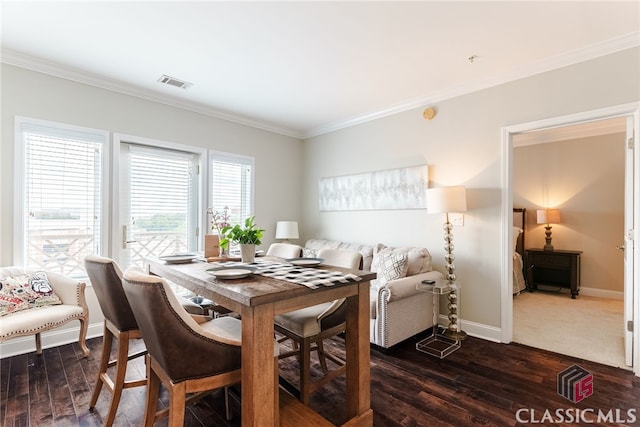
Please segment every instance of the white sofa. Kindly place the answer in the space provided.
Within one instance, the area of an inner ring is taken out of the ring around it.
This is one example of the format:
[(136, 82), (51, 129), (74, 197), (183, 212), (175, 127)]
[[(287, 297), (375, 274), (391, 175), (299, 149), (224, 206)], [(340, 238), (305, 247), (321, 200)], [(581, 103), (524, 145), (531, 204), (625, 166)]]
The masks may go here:
[[(330, 240), (310, 239), (305, 244), (303, 251), (305, 257), (314, 257), (321, 248), (329, 248), (355, 251), (361, 253), (363, 258), (362, 269), (377, 272), (378, 278), (371, 282), (370, 297), (370, 342), (382, 348), (388, 348), (433, 326), (433, 302), (431, 293), (416, 290), (416, 286), (422, 281), (428, 279), (438, 279), (443, 277), (442, 273), (432, 270), (431, 256), (427, 248), (411, 247), (401, 247), (393, 248), (380, 244), (373, 245), (342, 242)], [(381, 265), (381, 261), (397, 260), (396, 267), (402, 268), (401, 277), (386, 281), (384, 276), (388, 274)], [(406, 265), (400, 267), (402, 259), (406, 259)]]
[[(85, 297), (85, 283), (77, 281), (59, 274), (51, 272), (45, 272), (51, 288), (60, 299), (61, 304), (40, 306), (10, 313), (0, 317), (0, 343), (16, 337), (35, 335), (37, 354), (41, 354), (42, 350), (40, 335), (41, 333), (58, 327), (76, 319), (80, 322), (80, 326), (78, 343), (83, 356), (89, 356), (89, 350), (86, 344), (86, 339), (89, 317), (89, 312)], [(0, 281), (10, 277), (16, 277), (35, 272), (35, 270), (26, 270), (20, 267), (0, 267)]]

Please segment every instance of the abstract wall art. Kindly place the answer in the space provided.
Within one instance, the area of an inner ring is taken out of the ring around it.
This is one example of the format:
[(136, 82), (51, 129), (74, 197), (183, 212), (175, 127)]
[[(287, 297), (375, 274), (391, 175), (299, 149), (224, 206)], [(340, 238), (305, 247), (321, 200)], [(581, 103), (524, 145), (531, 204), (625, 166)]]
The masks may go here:
[(426, 190), (428, 186), (428, 165), (378, 171), (353, 175), (324, 178), (319, 179), (319, 211), (370, 210), (393, 209), (426, 209)]

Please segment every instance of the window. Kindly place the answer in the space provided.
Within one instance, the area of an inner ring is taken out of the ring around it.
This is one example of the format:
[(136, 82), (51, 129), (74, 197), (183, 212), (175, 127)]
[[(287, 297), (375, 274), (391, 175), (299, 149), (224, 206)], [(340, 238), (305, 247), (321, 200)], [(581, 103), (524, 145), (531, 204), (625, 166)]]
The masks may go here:
[(254, 159), (250, 157), (218, 152), (213, 152), (210, 157), (211, 181), (211, 207), (215, 210), (221, 211), (225, 207), (229, 208), (230, 221), (231, 225), (243, 224), (245, 219), (251, 216), (253, 211), (253, 179)]
[(197, 248), (196, 235), (198, 216), (198, 189), (196, 173), (198, 158), (197, 154), (177, 150), (123, 143), (120, 174), (122, 178), (119, 198), (126, 229), (125, 250), (119, 259), (123, 265), (141, 264), (146, 256), (153, 255), (158, 256), (193, 251)]
[(15, 260), (17, 264), (45, 269), (74, 277), (85, 277), (83, 261), (87, 254), (101, 252), (103, 241), (103, 173), (105, 169), (103, 156), (108, 140), (108, 132), (25, 118), (16, 118), (16, 204), (21, 210), (15, 232)]

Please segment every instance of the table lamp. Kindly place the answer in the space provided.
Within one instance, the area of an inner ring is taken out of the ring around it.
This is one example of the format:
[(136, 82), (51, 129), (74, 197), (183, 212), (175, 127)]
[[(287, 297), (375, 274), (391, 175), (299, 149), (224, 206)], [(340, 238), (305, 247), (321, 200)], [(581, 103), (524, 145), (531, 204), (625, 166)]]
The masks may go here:
[(276, 225), (276, 234), (275, 239), (284, 239), (284, 242), (288, 242), (288, 239), (299, 239), (298, 225), (296, 221), (278, 221)]
[[(452, 230), (453, 226), (449, 220), (449, 213), (459, 213), (467, 211), (466, 200), (466, 191), (464, 186), (453, 186), (449, 187), (431, 188), (427, 190), (427, 213), (445, 213), (445, 223), (443, 228), (445, 232), (444, 237), (445, 244), (446, 278), (447, 282), (455, 282), (456, 278), (455, 273), (455, 268), (453, 251), (454, 247)], [(458, 340), (462, 340), (466, 338), (467, 334), (459, 329), (458, 320), (458, 315), (457, 292), (452, 292), (448, 294), (449, 303), (448, 306), (450, 323), (445, 332), (445, 336)]]
[(551, 224), (560, 224), (560, 216), (559, 209), (541, 209), (536, 211), (537, 215), (537, 224), (545, 224), (545, 239), (546, 243), (543, 249), (546, 251), (553, 251), (554, 249), (551, 243), (552, 242), (551, 231)]

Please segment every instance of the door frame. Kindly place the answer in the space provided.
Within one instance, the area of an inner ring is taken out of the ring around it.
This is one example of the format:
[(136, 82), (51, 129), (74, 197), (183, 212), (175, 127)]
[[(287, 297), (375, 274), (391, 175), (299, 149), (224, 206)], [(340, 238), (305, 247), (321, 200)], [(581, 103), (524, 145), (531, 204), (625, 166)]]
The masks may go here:
[[(513, 274), (512, 251), (513, 219), (512, 211), (513, 205), (513, 135), (520, 133), (620, 117), (631, 117), (634, 124), (633, 150), (634, 164), (633, 175), (635, 182), (639, 182), (640, 174), (640, 102), (630, 103), (576, 113), (508, 126), (501, 128), (502, 160), (502, 241), (501, 320), (502, 342), (511, 343), (513, 336), (513, 298), (512, 294)], [(633, 245), (633, 307), (640, 307), (640, 252), (638, 245), (640, 230), (640, 186), (636, 185), (634, 189), (633, 239), (624, 243)], [(632, 351), (633, 372), (640, 377), (640, 310), (636, 310), (633, 314), (633, 321), (634, 325)]]

